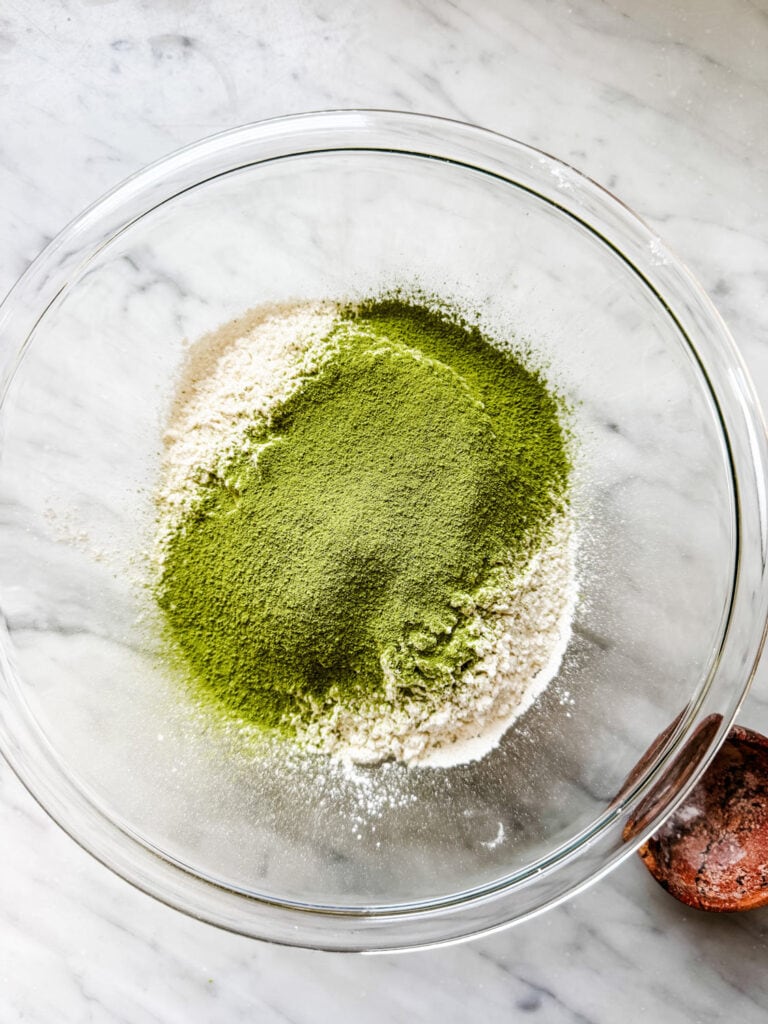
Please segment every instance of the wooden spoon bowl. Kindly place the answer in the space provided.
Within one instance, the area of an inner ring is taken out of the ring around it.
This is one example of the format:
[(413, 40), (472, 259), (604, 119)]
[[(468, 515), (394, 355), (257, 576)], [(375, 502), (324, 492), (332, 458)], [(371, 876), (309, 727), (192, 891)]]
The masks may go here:
[(768, 738), (745, 728), (735, 725), (700, 781), (658, 832), (640, 848), (639, 854), (659, 884), (682, 902), (702, 910), (725, 912), (751, 909), (768, 904)]

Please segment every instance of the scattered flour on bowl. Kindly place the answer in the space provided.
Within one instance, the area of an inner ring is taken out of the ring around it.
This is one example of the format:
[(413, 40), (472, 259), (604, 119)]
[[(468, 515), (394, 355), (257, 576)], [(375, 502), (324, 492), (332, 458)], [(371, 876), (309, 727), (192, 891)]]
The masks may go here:
[[(556, 675), (570, 638), (576, 596), (576, 534), (571, 511), (556, 512), (543, 543), (520, 574), (506, 576), (486, 607), (475, 612), (477, 631), (481, 641), (476, 662), (464, 673), (448, 697), (410, 697), (398, 692), (397, 682), (384, 664), (385, 691), (381, 698), (353, 708), (339, 704), (320, 710), (310, 723), (296, 722), (299, 747), (317, 753), (331, 754), (349, 764), (367, 765), (393, 759), (412, 765), (443, 767), (479, 760), (495, 746), (513, 721), (525, 712)], [(229, 457), (235, 452), (255, 417), (264, 416), (328, 356), (322, 343), (334, 325), (338, 310), (334, 303), (281, 304), (258, 307), (200, 339), (189, 348), (164, 437), (164, 453), (157, 502), (159, 516), (156, 555), (161, 566), (166, 541), (196, 502), (201, 486), (220, 475)]]

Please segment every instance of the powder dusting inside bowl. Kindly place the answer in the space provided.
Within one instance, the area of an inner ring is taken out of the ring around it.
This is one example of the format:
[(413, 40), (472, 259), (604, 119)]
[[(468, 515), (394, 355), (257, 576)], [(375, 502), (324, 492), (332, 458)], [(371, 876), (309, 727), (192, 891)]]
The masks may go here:
[(393, 294), (347, 307), (332, 302), (259, 307), (191, 346), (171, 412), (158, 495), (155, 595), (163, 613), (168, 647), (180, 660), (200, 704), (241, 731), (283, 737), (303, 749), (363, 764), (395, 759), (410, 765), (448, 766), (482, 758), (554, 677), (568, 642), (575, 601), (575, 531), (568, 496), (571, 467), (562, 404), (541, 375), (507, 347), (491, 340), (446, 306)]

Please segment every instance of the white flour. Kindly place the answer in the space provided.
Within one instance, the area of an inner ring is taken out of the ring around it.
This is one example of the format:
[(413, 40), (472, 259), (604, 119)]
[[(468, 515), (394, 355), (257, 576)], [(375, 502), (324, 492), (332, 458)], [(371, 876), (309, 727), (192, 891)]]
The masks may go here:
[[(576, 598), (575, 567), (575, 535), (571, 515), (564, 511), (554, 519), (545, 541), (522, 573), (498, 581), (493, 598), (476, 615), (476, 626), (481, 642), (478, 661), (456, 683), (449, 698), (416, 701), (398, 697), (397, 680), (386, 675), (386, 697), (354, 709), (337, 704), (315, 716), (310, 724), (297, 722), (298, 741), (307, 748), (362, 765), (394, 758), (407, 764), (443, 767), (480, 759), (496, 745), (505, 731), (530, 705), (556, 675), (569, 639)], [(194, 505), (200, 486), (220, 472), (256, 414), (266, 414), (276, 401), (295, 388), (303, 373), (317, 366), (327, 352), (320, 343), (333, 325), (337, 307), (332, 304), (261, 306), (191, 345), (164, 438), (165, 448), (158, 499), (159, 519), (158, 554), (184, 514)]]

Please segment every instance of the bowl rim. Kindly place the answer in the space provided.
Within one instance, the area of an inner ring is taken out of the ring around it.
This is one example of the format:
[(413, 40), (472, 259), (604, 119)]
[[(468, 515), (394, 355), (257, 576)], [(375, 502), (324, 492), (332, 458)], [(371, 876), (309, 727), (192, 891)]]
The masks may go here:
[[(192, 916), (238, 933), (291, 945), (334, 950), (377, 951), (435, 946), (494, 931), (542, 912), (594, 883), (644, 842), (693, 787), (724, 740), (751, 683), (765, 639), (768, 614), (768, 501), (765, 490), (768, 443), (758, 400), (730, 333), (701, 286), (644, 222), (605, 188), (551, 155), (495, 132), (455, 120), (399, 111), (347, 109), (294, 114), (229, 129), (182, 148), (137, 172), (99, 199), (66, 226), (27, 269), (0, 306), (0, 404), (4, 399), (37, 325), (101, 248), (159, 205), (218, 176), (259, 164), (303, 155), (357, 150), (412, 155), (471, 168), (531, 192), (580, 224), (621, 257), (671, 317), (697, 363), (718, 414), (733, 478), (736, 563), (731, 604), (720, 649), (707, 679), (639, 773), (591, 825), (525, 870), (457, 895), (393, 907), (350, 908), (312, 906), (235, 890), (203, 876), (146, 843), (60, 770), (54, 753), (16, 689), (9, 634), (3, 620), (0, 650), (0, 749), (26, 788), (71, 837), (113, 871), (143, 891)], [(620, 840), (638, 808), (654, 798), (654, 812), (628, 842)], [(686, 744), (715, 715), (719, 723), (692, 755)]]

